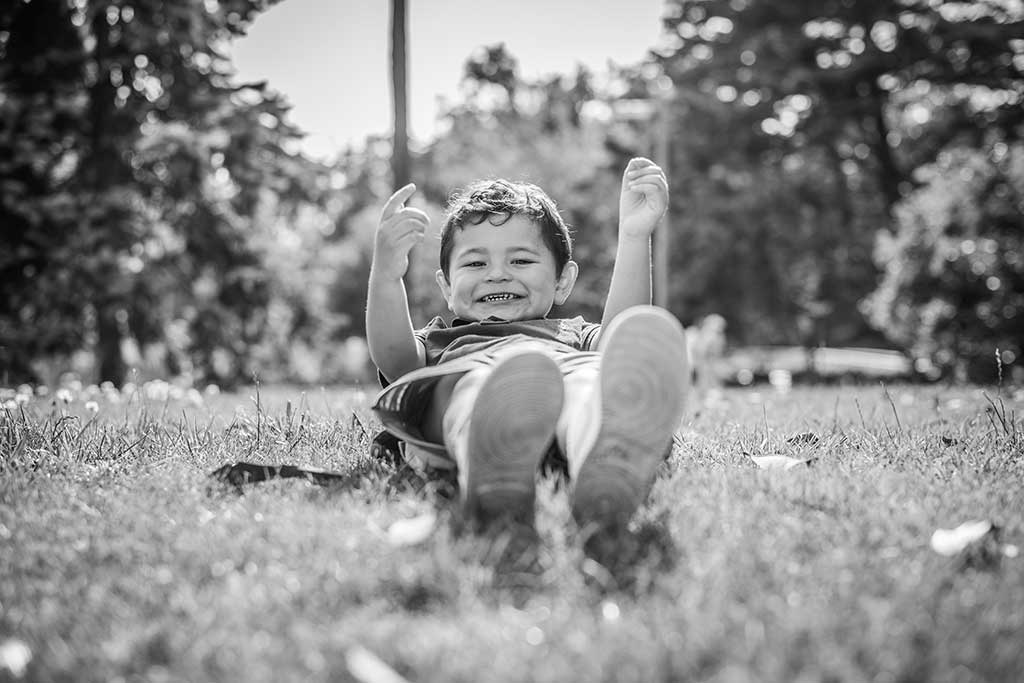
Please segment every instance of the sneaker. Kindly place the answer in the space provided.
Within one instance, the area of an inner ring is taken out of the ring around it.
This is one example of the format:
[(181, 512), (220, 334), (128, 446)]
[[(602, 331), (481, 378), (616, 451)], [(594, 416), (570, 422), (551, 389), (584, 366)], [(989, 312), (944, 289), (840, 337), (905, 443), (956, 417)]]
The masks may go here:
[(600, 380), (600, 422), (595, 444), (578, 474), (573, 497), (573, 515), (585, 535), (593, 536), (596, 532), (624, 530), (633, 514), (647, 497), (657, 469), (671, 448), (673, 434), (678, 428), (683, 414), (687, 388), (688, 366), (683, 328), (675, 317), (663, 309), (651, 306), (629, 308), (611, 322), (602, 340)]
[(468, 442), (465, 507), (467, 518), (484, 527), (502, 519), (531, 527), (534, 519), (535, 479), (538, 468), (553, 439), (563, 400), (562, 374), (553, 360), (539, 353), (525, 353), (508, 358), (496, 366), (481, 388), (471, 413)]

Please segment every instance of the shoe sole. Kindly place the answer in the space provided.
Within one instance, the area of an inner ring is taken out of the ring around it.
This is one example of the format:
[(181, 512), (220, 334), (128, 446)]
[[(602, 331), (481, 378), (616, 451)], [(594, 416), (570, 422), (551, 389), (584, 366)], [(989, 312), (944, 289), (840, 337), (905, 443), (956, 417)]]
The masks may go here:
[(655, 307), (641, 307), (622, 314), (609, 327), (607, 341), (603, 348), (600, 375), (601, 423), (595, 444), (578, 475), (573, 500), (573, 515), (582, 530), (590, 524), (598, 529), (625, 528), (633, 514), (646, 498), (659, 464), (664, 460), (682, 416), (686, 397), (688, 369), (683, 328), (676, 318), (666, 311)]
[(501, 518), (532, 525), (534, 516), (535, 486), (536, 472), (553, 439), (563, 400), (563, 383), (561, 373), (554, 361), (541, 354), (527, 353), (509, 358), (498, 365), (482, 386), (474, 405), (470, 424), (466, 508), (469, 518), (485, 525)]

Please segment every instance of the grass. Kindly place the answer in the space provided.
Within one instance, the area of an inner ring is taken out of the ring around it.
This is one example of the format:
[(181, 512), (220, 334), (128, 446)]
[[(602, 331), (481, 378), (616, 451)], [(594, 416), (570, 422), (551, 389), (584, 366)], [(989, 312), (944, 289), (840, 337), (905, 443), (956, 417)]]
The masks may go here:
[[(0, 410), (0, 680), (66, 681), (369, 681), (395, 675), (418, 681), (974, 681), (1017, 681), (1024, 669), (1024, 559), (974, 552), (944, 558), (928, 546), (934, 529), (986, 518), (1000, 526), (1002, 543), (1024, 542), (1024, 394), (973, 388), (868, 386), (727, 391), (687, 426), (638, 520), (645, 550), (620, 588), (581, 555), (564, 490), (543, 481), (538, 496), (543, 569), (523, 586), (494, 582), (495, 541), (454, 533), (449, 503), (368, 458), (374, 422), (362, 393), (274, 389), (201, 397), (92, 392), (98, 405), (85, 409), (85, 391), (66, 402), (38, 396)], [(210, 483), (207, 472), (233, 460), (310, 465), (357, 475), (358, 487), (319, 487), (296, 479), (248, 486), (243, 495)], [(428, 513), (440, 508), (438, 527), (423, 543), (403, 546), (388, 542), (392, 523)], [(810, 465), (783, 471), (757, 469), (749, 456), (770, 454), (813, 459)]]

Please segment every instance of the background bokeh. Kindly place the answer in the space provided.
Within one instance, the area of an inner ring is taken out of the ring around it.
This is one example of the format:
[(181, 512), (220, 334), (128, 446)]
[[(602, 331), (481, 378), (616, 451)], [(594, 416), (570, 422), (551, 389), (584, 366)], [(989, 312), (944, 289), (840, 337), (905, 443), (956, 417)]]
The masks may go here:
[[(510, 48), (497, 42), (467, 53), (458, 99), (446, 101), (432, 139), (409, 150), (409, 174), (422, 190), (416, 201), (439, 223), (450, 191), (480, 177), (505, 176), (530, 180), (549, 190), (574, 230), (582, 276), (563, 314), (599, 318), (613, 258), (619, 176), (629, 156), (649, 155), (668, 169), (672, 207), (656, 244), (665, 256), (658, 299), (689, 325), (715, 313), (725, 317), (731, 351), (765, 346), (897, 349), (923, 378), (1021, 382), (1024, 316), (1024, 2), (1016, 1), (853, 0), (666, 0), (661, 37), (643, 60), (596, 74), (584, 67), (548, 77), (524, 77)], [(0, 5), (0, 384), (54, 383), (68, 370), (92, 382), (173, 378), (188, 386), (279, 380), (308, 383), (370, 381), (362, 333), (366, 283), (378, 210), (395, 185), (392, 162), (409, 144), (377, 134), (329, 159), (305, 157), (285, 98), (265, 85), (236, 79), (229, 48), (271, 3), (266, 0), (213, 0), (167, 3), (157, 0), (31, 0)], [(438, 245), (430, 241), (417, 251), (408, 279), (416, 324), (444, 311), (433, 281)]]

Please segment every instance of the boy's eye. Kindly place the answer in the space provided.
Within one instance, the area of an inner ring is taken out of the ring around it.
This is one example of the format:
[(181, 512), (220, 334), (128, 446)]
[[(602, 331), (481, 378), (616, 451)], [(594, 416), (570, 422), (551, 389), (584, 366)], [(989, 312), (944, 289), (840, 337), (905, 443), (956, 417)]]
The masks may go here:
[(536, 261), (532, 259), (526, 258), (518, 258), (513, 260), (513, 264), (518, 265), (526, 265), (536, 263)]
[(470, 262), (466, 262), (462, 264), (462, 267), (467, 267), (472, 268), (481, 267), (485, 265), (483, 261), (472, 261)]

